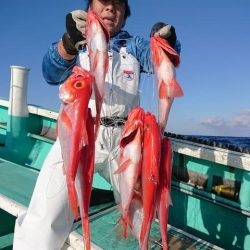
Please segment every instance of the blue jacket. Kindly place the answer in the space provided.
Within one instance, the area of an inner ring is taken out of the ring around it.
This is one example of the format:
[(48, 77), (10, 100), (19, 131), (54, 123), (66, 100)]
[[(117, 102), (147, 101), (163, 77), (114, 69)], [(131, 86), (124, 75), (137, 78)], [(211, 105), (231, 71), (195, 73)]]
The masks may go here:
[[(153, 67), (151, 62), (150, 43), (149, 41), (145, 39), (138, 36), (131, 36), (128, 32), (124, 31), (120, 31), (117, 35), (111, 38), (109, 46), (110, 50), (114, 50), (119, 51), (121, 46), (126, 46), (127, 53), (132, 55), (139, 61), (140, 65), (141, 72), (153, 73)], [(50, 47), (48, 51), (45, 55), (43, 59), (42, 67), (43, 75), (46, 81), (50, 84), (57, 85), (63, 82), (70, 74), (73, 67), (76, 63), (76, 59), (70, 60), (72, 61), (64, 60), (59, 54), (57, 48), (57, 43), (53, 43)], [(181, 48), (178, 40), (176, 44), (175, 50), (179, 53)], [(85, 50), (84, 46), (82, 50)]]

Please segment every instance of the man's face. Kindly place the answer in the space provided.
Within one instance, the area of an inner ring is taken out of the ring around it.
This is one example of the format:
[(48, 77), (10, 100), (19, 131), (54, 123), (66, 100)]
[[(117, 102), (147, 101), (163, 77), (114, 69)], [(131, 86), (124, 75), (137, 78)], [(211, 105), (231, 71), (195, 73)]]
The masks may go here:
[(121, 0), (93, 0), (91, 5), (90, 6), (91, 9), (95, 12), (102, 18), (108, 29), (110, 33), (110, 36), (113, 36), (117, 34), (121, 29), (123, 25), (124, 21), (125, 7), (125, 3)]

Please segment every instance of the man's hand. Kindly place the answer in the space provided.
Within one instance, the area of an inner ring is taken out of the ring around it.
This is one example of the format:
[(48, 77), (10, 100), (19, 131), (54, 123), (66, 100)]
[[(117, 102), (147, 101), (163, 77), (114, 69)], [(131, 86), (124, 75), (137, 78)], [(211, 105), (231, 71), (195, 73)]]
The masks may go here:
[(161, 35), (160, 36), (168, 41), (172, 48), (175, 48), (176, 41), (177, 37), (176, 36), (175, 29), (172, 25), (159, 22), (154, 25), (151, 30), (150, 37), (157, 35)]
[(63, 35), (62, 39), (63, 45), (67, 53), (71, 55), (76, 55), (79, 49), (82, 45), (86, 43), (86, 38), (84, 37), (85, 33), (86, 25), (87, 14), (85, 11), (81, 10), (75, 10), (66, 15), (66, 30), (67, 32)]

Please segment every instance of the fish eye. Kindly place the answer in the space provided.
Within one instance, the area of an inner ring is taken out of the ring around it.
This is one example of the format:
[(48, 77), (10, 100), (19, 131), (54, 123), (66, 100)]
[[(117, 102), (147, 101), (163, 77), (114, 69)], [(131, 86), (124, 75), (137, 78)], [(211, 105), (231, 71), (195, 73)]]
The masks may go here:
[(75, 83), (75, 87), (77, 88), (81, 88), (82, 86), (82, 82), (79, 82), (79, 81)]

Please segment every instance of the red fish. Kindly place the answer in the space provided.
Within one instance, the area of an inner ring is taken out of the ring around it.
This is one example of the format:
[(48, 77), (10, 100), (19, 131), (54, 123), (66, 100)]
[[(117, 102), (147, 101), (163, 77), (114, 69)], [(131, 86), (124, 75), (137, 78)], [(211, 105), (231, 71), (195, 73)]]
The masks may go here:
[(158, 121), (161, 132), (163, 133), (166, 125), (171, 106), (175, 96), (176, 97), (183, 96), (183, 92), (181, 87), (177, 81), (175, 75), (175, 68), (180, 62), (179, 56), (175, 50), (171, 47), (167, 41), (159, 36), (155, 36), (150, 39), (151, 47), (152, 59), (157, 79), (158, 83), (158, 97), (159, 95), (158, 104)]
[(61, 147), (67, 184), (69, 201), (72, 208), (75, 219), (78, 219), (78, 206), (77, 195), (75, 185), (75, 180), (80, 158), (81, 151), (84, 146), (89, 144), (88, 132), (86, 126), (88, 114), (88, 105), (92, 90), (92, 77), (89, 72), (79, 67), (75, 66), (72, 71), (72, 73), (60, 87), (59, 96), (62, 102), (57, 124), (58, 135)]
[(87, 121), (87, 131), (89, 144), (85, 146), (82, 150), (81, 154), (79, 170), (80, 172), (79, 176), (80, 176), (81, 193), (80, 198), (81, 217), (82, 223), (83, 236), (85, 239), (85, 249), (87, 250), (91, 250), (90, 235), (89, 220), (88, 216), (91, 194), (93, 177), (94, 173), (94, 156), (95, 149), (94, 126), (94, 120), (92, 117), (91, 113), (91, 109), (89, 109), (89, 111)]
[(119, 221), (123, 223), (124, 235), (125, 239), (127, 236), (127, 232), (128, 214), (129, 208), (133, 195), (135, 186), (141, 171), (142, 151), (143, 127), (144, 111), (139, 107), (135, 107), (129, 114), (123, 130), (120, 144), (121, 148), (120, 159), (120, 165), (119, 169), (114, 174), (119, 174), (118, 181), (119, 179), (119, 184), (121, 200), (121, 205), (122, 213), (121, 217)]
[(100, 123), (100, 117), (102, 102), (103, 104), (104, 93), (105, 77), (108, 70), (108, 45), (110, 37), (106, 26), (103, 21), (96, 13), (89, 9), (88, 14), (86, 30), (86, 38), (88, 47), (90, 64), (90, 71), (94, 78), (94, 88), (96, 107), (96, 119), (95, 138), (97, 135)]
[(161, 135), (159, 127), (157, 123), (154, 115), (150, 113), (146, 113), (144, 119), (144, 127), (143, 150), (143, 157), (141, 178), (142, 186), (143, 215), (143, 219), (141, 229), (139, 245), (140, 243), (140, 249), (148, 249), (148, 242), (150, 231), (152, 221), (155, 215), (155, 210), (156, 192), (157, 186), (159, 182), (159, 172), (161, 149), (161, 144), (160, 139)]
[(167, 233), (168, 213), (168, 209), (169, 205), (172, 205), (172, 203), (170, 195), (171, 184), (172, 168), (172, 151), (171, 144), (170, 140), (166, 137), (165, 136), (162, 140), (161, 147), (161, 156), (160, 175), (159, 184), (157, 189), (157, 193), (156, 204), (158, 217), (160, 225), (160, 230), (161, 232), (163, 249), (166, 250), (168, 249), (167, 240)]

